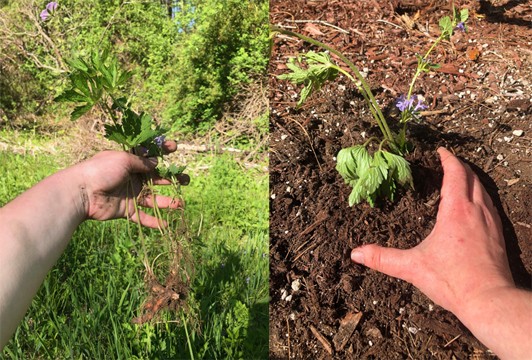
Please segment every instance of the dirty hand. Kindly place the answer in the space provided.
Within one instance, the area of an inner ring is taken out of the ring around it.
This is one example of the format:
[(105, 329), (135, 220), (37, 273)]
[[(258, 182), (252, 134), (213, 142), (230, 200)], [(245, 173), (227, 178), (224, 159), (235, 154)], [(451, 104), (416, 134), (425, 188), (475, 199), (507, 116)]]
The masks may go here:
[[(178, 208), (183, 206), (180, 200), (165, 196), (148, 194), (139, 196), (146, 178), (151, 177), (155, 185), (167, 185), (171, 182), (156, 176), (155, 170), (157, 163), (157, 159), (137, 156), (129, 153), (116, 151), (105, 151), (96, 155), (92, 158), (78, 165), (82, 170), (84, 178), (84, 187), (82, 191), (83, 201), (88, 219), (105, 220), (120, 218), (127, 218), (144, 226), (156, 228), (167, 224), (159, 224), (156, 218), (139, 210), (135, 210), (134, 200), (137, 199), (138, 205), (145, 207), (154, 207), (154, 201), (159, 208)], [(176, 143), (172, 141), (167, 141), (162, 145), (165, 152), (172, 152), (176, 150)], [(179, 182), (188, 183), (188, 176), (183, 175)]]
[(406, 250), (380, 247), (372, 244), (353, 249), (351, 259), (368, 267), (412, 283), (436, 303), (459, 316), (467, 307), (467, 303), (501, 289), (514, 286), (508, 263), (500, 218), (489, 196), (473, 171), (447, 150), (440, 147), (439, 152), (444, 172), (440, 203), (435, 227), (427, 238), (414, 248)]

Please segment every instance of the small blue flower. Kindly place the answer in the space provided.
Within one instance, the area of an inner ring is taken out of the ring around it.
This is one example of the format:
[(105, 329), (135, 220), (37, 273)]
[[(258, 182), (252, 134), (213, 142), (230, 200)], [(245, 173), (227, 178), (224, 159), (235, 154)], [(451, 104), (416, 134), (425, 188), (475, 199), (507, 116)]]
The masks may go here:
[(408, 100), (406, 97), (406, 95), (402, 94), (396, 101), (396, 105), (398, 109), (402, 112), (403, 112), (411, 108), (414, 100), (414, 97), (410, 97)]
[(459, 22), (456, 27), (456, 29), (460, 30), (460, 31), (464, 32), (466, 31), (465, 24), (464, 22)]
[[(395, 105), (396, 103), (397, 108), (402, 112), (409, 111), (416, 112), (427, 109), (428, 107), (427, 105), (423, 104), (423, 100), (424, 101), (422, 97), (418, 95), (412, 95), (408, 100), (404, 94), (397, 99)], [(417, 103), (414, 107), (414, 101), (417, 101)]]
[(165, 135), (161, 135), (154, 138), (154, 143), (160, 148), (162, 148), (162, 146), (165, 140)]
[(421, 96), (416, 96), (417, 98), (417, 103), (415, 107), (414, 108), (414, 112), (415, 112), (427, 109), (428, 107), (427, 105), (423, 104), (423, 100)]

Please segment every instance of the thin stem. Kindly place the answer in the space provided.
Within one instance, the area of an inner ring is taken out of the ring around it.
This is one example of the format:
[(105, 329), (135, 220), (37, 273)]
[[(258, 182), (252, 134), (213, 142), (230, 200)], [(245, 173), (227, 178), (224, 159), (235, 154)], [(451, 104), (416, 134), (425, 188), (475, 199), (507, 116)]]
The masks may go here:
[[(137, 221), (137, 225), (142, 248), (144, 256), (144, 260), (143, 261), (147, 271), (150, 271), (150, 269), (148, 261), (148, 257), (142, 226), (140, 223), (140, 213), (137, 201), (137, 199), (133, 197), (133, 204)], [(135, 195), (134, 194), (134, 189), (132, 181), (130, 179), (129, 184), (130, 188), (131, 186), (131, 194)], [(129, 206), (125, 208), (129, 209)]]
[(426, 61), (429, 55), (440, 41), (444, 38), (442, 33), (432, 45), (423, 57), (417, 67), (416, 72), (411, 82), (407, 96), (407, 99), (410, 99), (411, 96), (413, 91), (414, 85), (424, 68)]
[(188, 348), (190, 355), (191, 359), (194, 359), (194, 355), (193, 351), (190, 337), (188, 331), (185, 318), (183, 312), (181, 312), (181, 319), (182, 319), (186, 337), (187, 341)]

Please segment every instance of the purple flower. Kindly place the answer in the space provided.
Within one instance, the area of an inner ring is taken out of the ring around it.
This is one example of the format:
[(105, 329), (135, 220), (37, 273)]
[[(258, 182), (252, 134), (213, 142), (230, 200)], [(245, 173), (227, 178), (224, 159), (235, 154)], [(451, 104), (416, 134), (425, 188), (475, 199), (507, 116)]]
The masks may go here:
[(459, 22), (456, 27), (456, 29), (460, 30), (460, 31), (464, 32), (466, 31), (464, 22)]
[[(427, 109), (428, 107), (427, 105), (423, 104), (423, 100), (424, 101), (422, 97), (418, 95), (413, 95), (408, 99), (406, 99), (406, 97), (403, 93), (396, 101), (396, 105), (398, 109), (402, 112), (409, 111), (416, 112), (418, 111)], [(417, 101), (417, 103), (414, 107), (414, 101)]]
[(51, 2), (46, 5), (46, 10), (47, 10), (51, 13), (55, 11), (58, 5), (58, 3), (56, 2)]
[(47, 4), (44, 10), (40, 13), (40, 17), (42, 21), (47, 21), (50, 15), (57, 9), (58, 5), (58, 3), (56, 2), (51, 2)]
[(154, 143), (160, 148), (162, 148), (162, 146), (165, 140), (165, 135), (161, 135), (154, 138)]
[(403, 112), (411, 108), (414, 100), (414, 97), (410, 97), (408, 100), (404, 94), (402, 94), (396, 101), (396, 105), (398, 109), (402, 112)]
[(427, 109), (428, 107), (427, 105), (423, 104), (423, 100), (421, 96), (416, 96), (417, 98), (417, 103), (415, 107), (414, 108), (414, 112), (415, 112)]
[(47, 20), (50, 14), (49, 13), (47, 10), (43, 10), (40, 14), (40, 17), (43, 22)]

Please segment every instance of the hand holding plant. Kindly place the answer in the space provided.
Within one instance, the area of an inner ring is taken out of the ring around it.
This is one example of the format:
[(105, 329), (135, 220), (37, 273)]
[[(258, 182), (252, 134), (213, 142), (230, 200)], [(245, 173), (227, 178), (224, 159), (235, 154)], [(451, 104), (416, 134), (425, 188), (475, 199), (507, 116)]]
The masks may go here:
[[(167, 223), (142, 211), (135, 212), (134, 200), (142, 207), (154, 208), (154, 201), (158, 208), (178, 209), (184, 205), (182, 200), (166, 196), (158, 195), (153, 197), (143, 196), (138, 198), (148, 177), (152, 180), (155, 185), (170, 185), (170, 181), (159, 177), (155, 171), (158, 159), (142, 157), (124, 152), (107, 151), (98, 154), (80, 165), (84, 175), (85, 183), (84, 187), (85, 205), (88, 218), (98, 220), (106, 220), (118, 218), (127, 218), (144, 226), (152, 228), (165, 227)], [(174, 142), (167, 141), (164, 145), (164, 149), (169, 152), (176, 149)], [(188, 179), (183, 176), (180, 183), (186, 185)]]
[[(101, 220), (124, 217), (140, 225), (138, 232), (142, 250), (144, 265), (146, 269), (146, 282), (152, 298), (145, 304), (144, 314), (132, 320), (135, 324), (149, 321), (164, 307), (153, 305), (164, 303), (166, 308), (181, 309), (185, 304), (185, 299), (194, 269), (186, 243), (178, 237), (179, 231), (167, 229), (168, 221), (164, 216), (160, 209), (180, 209), (184, 204), (180, 197), (180, 184), (188, 184), (190, 178), (182, 172), (186, 167), (170, 164), (164, 159), (164, 155), (177, 149), (175, 142), (165, 140), (166, 129), (161, 128), (149, 114), (135, 112), (126, 97), (121, 96), (122, 88), (132, 74), (127, 71), (121, 71), (116, 58), (110, 58), (108, 52), (93, 52), (88, 59), (78, 58), (67, 62), (71, 69), (68, 78), (70, 87), (55, 99), (59, 102), (71, 102), (77, 105), (70, 115), (74, 121), (96, 106), (109, 117), (105, 127), (105, 137), (121, 145), (125, 152), (104, 152), (85, 163), (86, 179), (86, 203), (88, 217)], [(145, 239), (141, 225), (158, 229), (167, 248), (150, 262)], [(155, 261), (163, 261), (162, 254), (168, 257), (165, 285), (160, 282), (154, 270)], [(158, 195), (155, 185), (170, 185), (174, 193), (170, 196)], [(153, 209), (153, 216), (139, 209), (139, 205)]]

